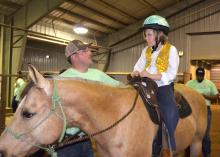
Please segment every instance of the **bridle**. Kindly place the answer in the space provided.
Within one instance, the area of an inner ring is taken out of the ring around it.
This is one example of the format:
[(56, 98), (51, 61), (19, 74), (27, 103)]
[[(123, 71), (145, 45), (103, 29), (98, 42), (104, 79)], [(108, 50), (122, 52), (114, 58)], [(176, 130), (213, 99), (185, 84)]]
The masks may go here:
[[(56, 81), (54, 79), (54, 87), (52, 99), (52, 107), (49, 113), (38, 123), (33, 127), (22, 133), (16, 132), (11, 129), (12, 128), (6, 127), (2, 135), (6, 133), (7, 132), (11, 135), (16, 139), (20, 140), (40, 149), (42, 149), (46, 151), (47, 153), (53, 157), (57, 157), (57, 155), (53, 147), (49, 145), (47, 146), (49, 147), (45, 147), (37, 144), (33, 144), (33, 143), (25, 139), (26, 135), (30, 133), (38, 127), (43, 123), (53, 114), (54, 114), (63, 121), (63, 129), (59, 139), (58, 142), (60, 142), (63, 140), (67, 124), (66, 115), (65, 115), (61, 101), (61, 98), (58, 93), (58, 90)], [(57, 106), (58, 104), (62, 115), (60, 115), (56, 112), (57, 110)]]
[[(62, 142), (62, 141), (64, 137), (67, 125), (66, 115), (65, 115), (62, 104), (61, 99), (61, 97), (59, 96), (57, 84), (56, 80), (54, 78), (54, 87), (52, 99), (52, 107), (49, 113), (36, 125), (25, 132), (21, 133), (16, 132), (11, 129), (8, 127), (7, 126), (2, 134), (2, 135), (6, 133), (7, 132), (15, 138), (15, 139), (20, 140), (40, 149), (42, 149), (46, 151), (52, 157), (57, 157), (57, 152), (56, 154), (55, 149), (74, 143), (88, 139), (89, 139), (95, 136), (102, 134), (107, 131), (115, 127), (116, 126), (128, 116), (134, 109), (135, 108), (138, 97), (138, 91), (136, 91), (136, 93), (134, 101), (131, 108), (130, 108), (126, 114), (125, 114), (120, 118), (112, 124), (105, 128), (101, 130), (91, 134), (87, 134), (87, 135), (83, 137), (75, 138), (74, 139)], [(49, 145), (46, 147), (36, 144), (34, 144), (31, 142), (25, 139), (26, 135), (30, 133), (47, 120), (53, 113), (63, 121), (63, 129), (57, 144), (51, 145)], [(57, 105), (59, 106), (62, 115), (60, 115), (56, 112), (57, 110)]]

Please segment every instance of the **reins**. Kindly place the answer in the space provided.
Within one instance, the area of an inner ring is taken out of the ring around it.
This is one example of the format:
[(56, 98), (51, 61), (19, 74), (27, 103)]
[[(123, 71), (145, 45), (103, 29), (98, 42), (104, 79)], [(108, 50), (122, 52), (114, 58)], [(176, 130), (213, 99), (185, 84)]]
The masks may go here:
[(116, 126), (128, 116), (133, 110), (135, 108), (138, 96), (139, 95), (137, 91), (135, 97), (133, 104), (132, 105), (132, 106), (129, 111), (118, 120), (111, 125), (97, 132), (90, 134), (84, 135), (86, 136), (73, 138), (72, 137), (71, 135), (70, 137), (66, 139), (65, 138), (63, 142), (55, 144), (53, 146), (54, 149), (57, 149), (65, 146), (68, 145), (78, 142), (86, 140), (101, 134), (115, 127)]

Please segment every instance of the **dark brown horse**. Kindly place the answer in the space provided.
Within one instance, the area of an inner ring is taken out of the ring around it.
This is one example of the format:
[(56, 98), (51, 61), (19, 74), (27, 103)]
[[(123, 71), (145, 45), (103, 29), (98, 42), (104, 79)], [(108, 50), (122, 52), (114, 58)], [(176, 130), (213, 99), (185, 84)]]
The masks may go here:
[[(0, 157), (22, 157), (34, 152), (41, 147), (56, 142), (62, 134), (65, 121), (65, 116), (68, 126), (77, 126), (89, 134), (97, 132), (111, 125), (125, 115), (132, 107), (135, 100), (136, 92), (132, 87), (112, 87), (94, 82), (90, 82), (83, 80), (66, 80), (62, 79), (57, 81), (45, 79), (31, 64), (29, 67), (29, 74), (34, 84), (22, 100), (14, 116), (12, 121), (0, 138)], [(102, 134), (95, 136), (94, 139), (96, 140), (98, 151), (101, 157), (150, 157), (152, 153), (152, 143), (158, 128), (150, 119), (147, 113), (141, 98), (138, 97), (135, 107), (129, 115), (115, 127)], [(188, 146), (191, 145), (191, 157), (198, 157), (201, 151), (201, 144), (206, 126), (206, 112), (205, 101), (203, 97), (195, 91), (188, 88), (183, 85), (178, 85), (176, 89), (183, 94), (187, 101), (189, 102), (192, 109), (192, 114), (184, 119), (180, 120), (175, 133), (178, 153), (182, 151)], [(58, 91), (60, 98), (61, 105), (51, 100), (54, 95), (54, 91)]]

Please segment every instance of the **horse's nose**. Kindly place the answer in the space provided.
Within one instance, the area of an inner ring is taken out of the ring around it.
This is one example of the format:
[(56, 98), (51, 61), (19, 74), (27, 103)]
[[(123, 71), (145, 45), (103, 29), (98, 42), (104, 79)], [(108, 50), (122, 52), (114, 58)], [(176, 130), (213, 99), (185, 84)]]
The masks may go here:
[(5, 151), (0, 150), (0, 157), (5, 157), (4, 152)]

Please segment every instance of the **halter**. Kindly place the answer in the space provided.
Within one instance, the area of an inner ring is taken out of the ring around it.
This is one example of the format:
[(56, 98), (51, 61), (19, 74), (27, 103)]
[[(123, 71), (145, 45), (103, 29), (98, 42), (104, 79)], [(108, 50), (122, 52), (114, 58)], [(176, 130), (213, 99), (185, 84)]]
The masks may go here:
[[(3, 134), (7, 132), (11, 135), (16, 139), (21, 140), (31, 145), (44, 150), (52, 157), (57, 157), (57, 154), (52, 146), (44, 147), (40, 145), (36, 144), (31, 143), (33, 142), (28, 141), (25, 139), (25, 135), (26, 135), (34, 130), (44, 122), (53, 114), (54, 114), (62, 120), (63, 120), (63, 129), (58, 142), (60, 143), (63, 140), (66, 129), (67, 124), (66, 117), (65, 112), (64, 114), (63, 107), (61, 102), (61, 98), (58, 93), (58, 90), (56, 81), (54, 79), (54, 87), (52, 99), (52, 107), (49, 113), (35, 126), (31, 128), (25, 132), (21, 133), (16, 132), (11, 129), (7, 127), (5, 129), (3, 133)], [(62, 115), (60, 115), (56, 112), (57, 107), (57, 103), (59, 105), (61, 112)]]

